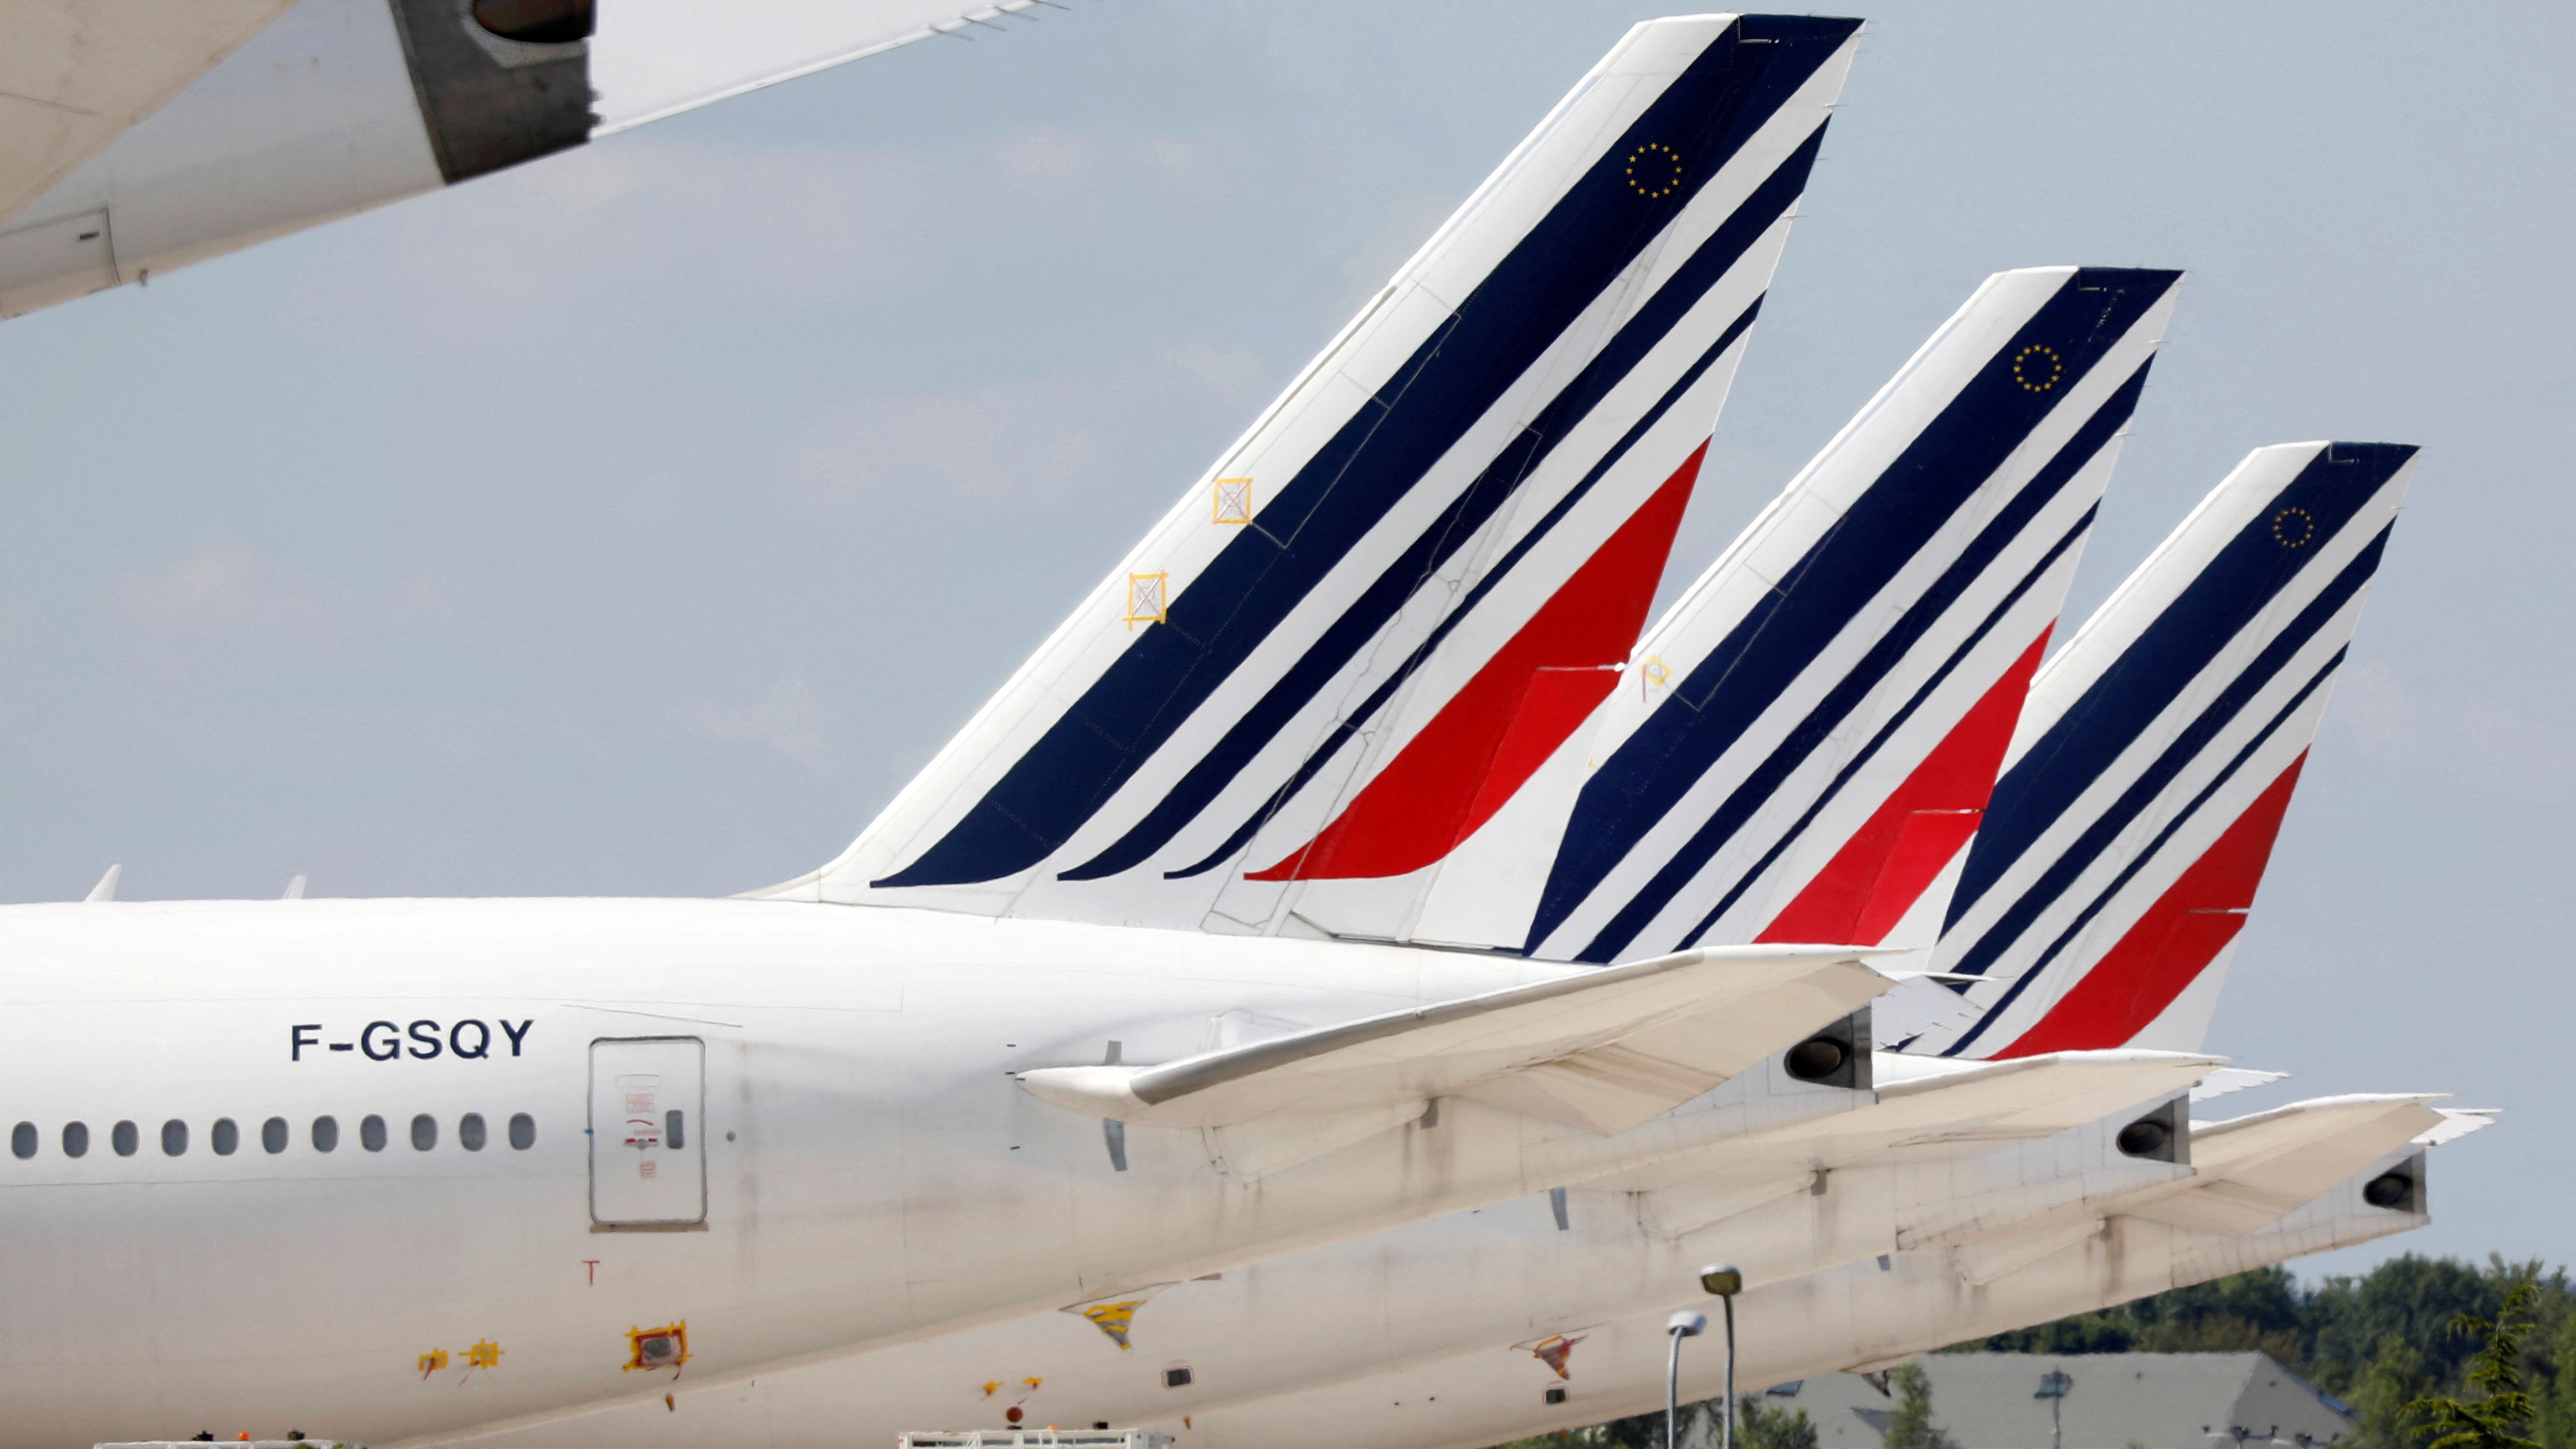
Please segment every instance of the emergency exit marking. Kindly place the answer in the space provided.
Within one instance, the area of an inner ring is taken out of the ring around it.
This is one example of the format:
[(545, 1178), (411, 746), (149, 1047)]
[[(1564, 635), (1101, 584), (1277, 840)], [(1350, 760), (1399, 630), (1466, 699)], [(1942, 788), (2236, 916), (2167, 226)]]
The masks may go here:
[(593, 1224), (600, 1227), (668, 1227), (705, 1221), (702, 1143), (691, 1138), (690, 1119), (702, 1106), (703, 1044), (694, 1038), (597, 1039), (591, 1045), (591, 1203)]

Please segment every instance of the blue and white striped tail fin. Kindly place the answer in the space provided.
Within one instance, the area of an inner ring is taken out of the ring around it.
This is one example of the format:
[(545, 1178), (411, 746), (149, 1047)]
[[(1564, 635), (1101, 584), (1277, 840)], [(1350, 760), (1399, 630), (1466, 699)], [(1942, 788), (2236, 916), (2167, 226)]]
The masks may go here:
[(1984, 824), (1972, 847), (1936, 954), (1940, 970), (1984, 976), (1918, 1030), (1907, 1050), (1984, 1058), (2130, 1046), (2196, 1051), (2409, 481), (2416, 449), (2408, 445), (2310, 442), (2259, 448), (2245, 459), (2038, 674)]
[[(1857, 20), (1701, 16), (1641, 23), (1585, 78), (839, 859), (763, 896), (1254, 933), (1296, 928), (1286, 897), (1315, 877), (1389, 878), (1445, 851), (1473, 814), (1500, 741), (1491, 701), (1525, 693), (1535, 678), (1616, 670), (1642, 624), (1700, 457), (1781, 249), (1857, 41)], [(1316, 844), (1370, 783), (1391, 772), (1418, 828), (1404, 850), (1343, 850)]]
[(1451, 856), (1414, 939), (1515, 948), (1548, 959), (1613, 962), (1705, 944), (1766, 940), (1931, 945), (1943, 892), (1982, 810), (2174, 302), (2178, 272), (2054, 267), (1992, 276), (1638, 644), (1620, 686), (1490, 825)]

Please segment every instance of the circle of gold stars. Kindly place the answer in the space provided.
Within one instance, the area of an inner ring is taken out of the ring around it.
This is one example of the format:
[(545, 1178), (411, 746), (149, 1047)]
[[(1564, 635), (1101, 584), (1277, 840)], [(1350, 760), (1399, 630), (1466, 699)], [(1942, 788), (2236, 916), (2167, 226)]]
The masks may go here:
[[(1656, 142), (1638, 147), (1627, 160), (1626, 172), (1628, 184), (1639, 194), (1650, 199), (1659, 199), (1669, 195), (1680, 185), (1683, 175), (1681, 158), (1669, 147)], [(1658, 179), (1658, 173), (1669, 165), (1669, 175)], [(1645, 174), (1640, 176), (1641, 166)]]
[(2315, 531), (2314, 517), (2304, 508), (2288, 505), (2276, 513), (2272, 521), (2272, 532), (2276, 542), (2286, 548), (2297, 549), (2312, 541)]
[(2044, 344), (2032, 344), (2023, 348), (2015, 357), (2012, 370), (2015, 380), (2026, 392), (2039, 393), (2050, 391), (2062, 377), (2063, 363), (2060, 354)]

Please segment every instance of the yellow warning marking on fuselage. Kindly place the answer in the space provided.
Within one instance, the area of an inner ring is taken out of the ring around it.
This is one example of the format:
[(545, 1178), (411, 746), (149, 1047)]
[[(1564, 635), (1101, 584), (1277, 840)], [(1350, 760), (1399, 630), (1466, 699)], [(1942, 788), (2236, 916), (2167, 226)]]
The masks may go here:
[(1081, 1309), (1081, 1315), (1088, 1320), (1123, 1351), (1130, 1349), (1129, 1333), (1135, 1311), (1145, 1300), (1140, 1299), (1112, 1303), (1092, 1305)]
[(1137, 623), (1162, 623), (1168, 620), (1168, 572), (1128, 575), (1128, 596), (1124, 622), (1132, 629)]
[(685, 1321), (679, 1320), (658, 1328), (631, 1327), (626, 1335), (629, 1340), (629, 1357), (621, 1371), (672, 1369), (676, 1372), (691, 1356), (687, 1346), (687, 1331)]

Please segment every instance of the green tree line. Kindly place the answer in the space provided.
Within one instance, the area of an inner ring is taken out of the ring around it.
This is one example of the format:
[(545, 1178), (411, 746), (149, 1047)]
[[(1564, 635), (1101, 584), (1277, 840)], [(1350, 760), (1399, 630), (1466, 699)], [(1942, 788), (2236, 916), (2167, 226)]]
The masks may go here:
[[(2486, 1264), (2408, 1255), (2384, 1262), (2366, 1274), (2331, 1277), (2308, 1287), (2281, 1266), (2248, 1272), (1941, 1350), (2075, 1354), (2263, 1351), (2351, 1409), (2361, 1418), (2360, 1433), (2338, 1449), (2498, 1449), (2510, 1445), (2576, 1449), (2576, 1287), (2564, 1270), (2491, 1256)], [(1664, 1417), (1659, 1411), (1517, 1442), (1498, 1449), (1663, 1449)], [(1921, 1373), (1891, 1374), (1890, 1449), (1943, 1449), (1948, 1444)], [(1744, 1396), (1737, 1443), (1747, 1449), (1814, 1449), (1818, 1437), (1805, 1412)], [(1704, 1435), (1718, 1407), (1711, 1400), (1685, 1410)]]
[[(2382, 1263), (2365, 1275), (2330, 1277), (2310, 1288), (2283, 1267), (2256, 1270), (1952, 1347), (1945, 1351), (2012, 1351), (2044, 1354), (2263, 1351), (2348, 1405), (2363, 1421), (2352, 1449), (2417, 1449), (2426, 1414), (2410, 1408), (2422, 1399), (2481, 1400), (2487, 1394), (2469, 1380), (2473, 1364), (2513, 1290), (2529, 1285), (2516, 1308), (2527, 1327), (2514, 1343), (2514, 1370), (2531, 1397), (2531, 1417), (2523, 1433), (2546, 1449), (2576, 1449), (2576, 1287), (2564, 1270), (2492, 1256), (2485, 1265), (2409, 1254)], [(2462, 1318), (2480, 1321), (2474, 1331), (2455, 1331)]]

